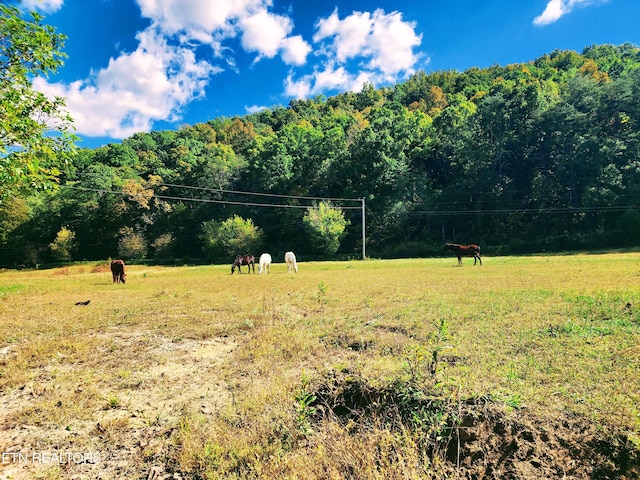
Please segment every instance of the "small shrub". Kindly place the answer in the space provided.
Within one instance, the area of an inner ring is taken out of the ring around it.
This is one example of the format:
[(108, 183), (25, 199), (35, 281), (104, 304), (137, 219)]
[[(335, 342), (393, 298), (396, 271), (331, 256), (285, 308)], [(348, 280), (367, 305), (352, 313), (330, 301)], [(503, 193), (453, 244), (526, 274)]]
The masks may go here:
[(141, 259), (146, 257), (148, 249), (148, 244), (142, 233), (136, 232), (130, 227), (126, 227), (121, 230), (121, 236), (118, 245), (118, 252), (120, 257), (130, 259), (134, 258)]
[(306, 437), (312, 434), (313, 432), (310, 419), (316, 412), (316, 408), (312, 406), (316, 400), (316, 396), (309, 391), (309, 379), (303, 372), (302, 381), (302, 385), (300, 391), (297, 393), (295, 398), (297, 407), (297, 421), (301, 435)]
[(53, 259), (62, 262), (72, 260), (72, 251), (76, 245), (74, 232), (65, 227), (62, 227), (56, 236), (55, 240), (51, 243), (49, 245)]
[(234, 215), (234, 216), (222, 222), (211, 220), (203, 223), (200, 238), (204, 245), (204, 249), (210, 256), (243, 254), (257, 251), (263, 242), (263, 231), (254, 225), (253, 220), (244, 218)]
[(154, 249), (156, 258), (170, 258), (172, 253), (175, 241), (174, 236), (170, 233), (163, 233), (151, 243), (151, 247)]
[(346, 227), (351, 223), (345, 219), (343, 211), (327, 202), (320, 202), (316, 207), (308, 209), (304, 216), (303, 220), (310, 238), (311, 245), (313, 246), (317, 253), (332, 255), (336, 253), (340, 246), (340, 240), (344, 236)]

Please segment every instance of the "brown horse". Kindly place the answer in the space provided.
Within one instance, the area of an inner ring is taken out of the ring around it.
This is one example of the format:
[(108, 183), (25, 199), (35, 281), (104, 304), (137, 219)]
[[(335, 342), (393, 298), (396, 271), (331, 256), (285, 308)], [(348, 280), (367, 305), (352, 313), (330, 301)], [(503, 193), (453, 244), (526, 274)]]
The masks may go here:
[(116, 259), (111, 262), (111, 270), (113, 279), (113, 283), (121, 283), (125, 284), (126, 280), (125, 267), (124, 261), (120, 259)]
[(468, 245), (464, 245), (448, 243), (444, 245), (444, 248), (449, 250), (457, 256), (458, 260), (458, 264), (461, 265), (462, 261), (461, 257), (474, 257), (474, 266), (478, 260), (482, 266), (482, 262), (480, 254), (480, 247), (474, 244)]
[(233, 263), (231, 267), (231, 274), (235, 273), (234, 272), (236, 267), (238, 268), (238, 272), (241, 273), (241, 265), (247, 265), (248, 273), (250, 273), (252, 269), (255, 274), (255, 259), (253, 255), (237, 255), (235, 258)]

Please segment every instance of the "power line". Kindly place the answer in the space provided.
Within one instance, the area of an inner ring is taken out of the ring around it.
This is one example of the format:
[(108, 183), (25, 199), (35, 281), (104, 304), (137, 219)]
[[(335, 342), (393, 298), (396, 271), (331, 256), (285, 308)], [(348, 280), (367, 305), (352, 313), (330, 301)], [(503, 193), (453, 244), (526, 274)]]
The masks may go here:
[[(474, 215), (491, 215), (514, 214), (552, 214), (575, 213), (593, 213), (606, 212), (625, 211), (631, 209), (636, 209), (639, 207), (627, 205), (625, 206), (605, 206), (583, 207), (565, 207), (533, 209), (492, 209), (452, 210), (434, 210), (412, 211), (400, 214), (398, 215), (417, 216), (451, 216)], [(369, 210), (369, 213), (383, 214), (386, 212), (378, 212)]]
[[(170, 184), (160, 184), (160, 185), (225, 193), (229, 193), (249, 195), (255, 195), (280, 198), (314, 200), (343, 201), (354, 201), (360, 204), (357, 206), (347, 206), (341, 205), (339, 209), (346, 210), (360, 210), (362, 222), (362, 253), (363, 259), (366, 259), (366, 229), (365, 198), (356, 199), (313, 197), (245, 192), (180, 185)], [(199, 199), (184, 197), (164, 195), (159, 195), (154, 193), (150, 198), (165, 200), (171, 200), (232, 205), (278, 208), (319, 209), (320, 207), (316, 205), (265, 204), (267, 203), (246, 202), (212, 199)], [(71, 186), (67, 185), (63, 187), (79, 190), (92, 191), (103, 193), (108, 193), (120, 195), (134, 196), (121, 191), (114, 191), (103, 189), (94, 189), (86, 187)]]
[[(311, 205), (294, 205), (281, 203), (281, 204), (236, 201), (175, 196), (169, 195), (160, 195), (154, 193), (150, 198), (165, 200), (185, 201), (189, 202), (247, 206), (281, 208), (316, 209), (320, 207)], [(64, 185), (59, 188), (65, 188), (84, 191), (92, 191), (98, 193), (120, 195), (133, 197), (137, 196), (120, 191), (67, 185)], [(291, 196), (282, 195), (281, 198), (303, 198), (313, 200), (333, 200), (331, 201), (345, 200), (356, 201), (353, 199), (335, 199), (319, 197), (313, 197)], [(340, 206), (341, 209), (350, 210), (360, 210), (361, 206)], [(186, 188), (205, 189), (202, 187), (194, 187), (182, 186)], [(258, 195), (272, 195), (270, 194), (255, 194)], [(240, 193), (240, 192), (227, 191), (227, 192)], [(211, 189), (213, 192), (218, 190)]]
[(306, 196), (277, 194), (254, 192), (250, 192), (213, 188), (182, 185), (165, 183), (161, 183), (158, 185), (173, 187), (214, 192), (225, 193), (230, 193), (244, 195), (262, 196), (265, 197), (281, 198), (300, 199), (315, 200), (344, 201), (361, 202), (361, 199), (333, 197)]
[[(618, 206), (568, 207), (556, 207), (537, 209), (533, 208), (517, 209), (493, 209), (451, 210), (427, 210), (406, 212), (405, 215), (414, 216), (457, 216), (468, 215), (539, 214), (588, 213), (623, 211), (639, 207), (631, 205)], [(156, 198), (162, 200), (168, 200), (231, 205), (276, 208), (291, 208), (296, 209), (319, 208), (313, 205), (295, 205), (280, 203), (266, 203), (213, 199), (154, 194), (151, 198)], [(284, 198), (314, 200), (345, 201), (357, 201), (361, 203), (361, 199), (301, 196), (246, 192), (169, 184), (160, 184), (162, 185), (190, 189), (229, 193), (252, 195), (279, 198)], [(135, 196), (121, 191), (66, 185), (59, 187), (84, 191), (91, 191), (103, 194), (109, 194)], [(361, 206), (341, 206), (340, 208), (347, 210), (360, 210)], [(369, 213), (383, 213), (369, 210)]]

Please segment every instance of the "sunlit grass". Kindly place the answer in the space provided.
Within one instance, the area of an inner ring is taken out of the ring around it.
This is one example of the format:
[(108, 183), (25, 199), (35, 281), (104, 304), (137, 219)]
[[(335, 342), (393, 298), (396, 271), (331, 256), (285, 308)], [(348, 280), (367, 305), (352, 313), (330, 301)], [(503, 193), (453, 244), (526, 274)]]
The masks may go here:
[[(229, 266), (171, 267), (128, 266), (126, 285), (114, 285), (106, 270), (86, 265), (44, 271), (0, 272), (0, 388), (5, 399), (15, 402), (7, 413), (7, 428), (30, 424), (46, 431), (80, 431), (73, 449), (98, 448), (111, 453), (119, 444), (139, 453), (134, 463), (139, 466), (166, 461), (182, 472), (200, 472), (203, 478), (255, 477), (332, 478), (359, 464), (364, 478), (393, 478), (423, 474), (432, 467), (411, 430), (393, 435), (381, 428), (372, 430), (359, 442), (344, 428), (325, 419), (318, 425), (308, 423), (300, 408), (302, 385), (312, 393), (336, 372), (367, 381), (374, 388), (415, 383), (452, 401), (487, 396), (511, 408), (550, 418), (572, 411), (607, 429), (617, 429), (638, 439), (640, 430), (640, 253), (619, 254), (485, 258), (484, 265), (474, 267), (468, 258), (460, 268), (454, 258), (350, 262), (301, 262), (299, 274), (287, 274), (285, 264), (273, 264), (270, 275), (229, 275)], [(380, 457), (361, 445), (377, 451), (405, 451), (381, 468)], [(354, 459), (338, 458), (338, 451)], [(438, 362), (430, 362), (436, 349)]]

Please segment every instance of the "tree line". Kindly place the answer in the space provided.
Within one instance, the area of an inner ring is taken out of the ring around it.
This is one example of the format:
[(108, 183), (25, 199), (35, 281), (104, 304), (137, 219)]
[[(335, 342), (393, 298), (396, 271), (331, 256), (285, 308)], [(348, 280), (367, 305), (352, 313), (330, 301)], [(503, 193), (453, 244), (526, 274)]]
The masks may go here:
[(444, 242), (476, 243), (490, 253), (517, 253), (635, 246), (640, 232), (640, 48), (630, 44), (589, 46), (581, 52), (555, 51), (527, 63), (456, 71), (418, 72), (406, 81), (383, 89), (366, 84), (361, 91), (301, 100), (243, 116), (218, 118), (173, 130), (145, 132), (95, 149), (77, 148), (57, 164), (58, 189), (5, 195), (0, 208), (0, 264), (8, 266), (75, 260), (90, 260), (121, 256), (130, 259), (231, 261), (234, 254), (295, 251), (300, 259), (359, 258), (362, 250), (361, 198), (366, 206), (366, 251), (372, 257), (423, 256), (441, 254)]

